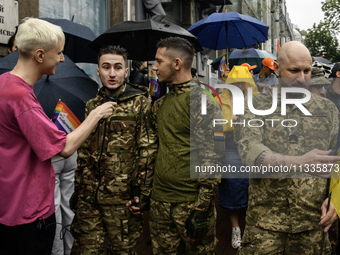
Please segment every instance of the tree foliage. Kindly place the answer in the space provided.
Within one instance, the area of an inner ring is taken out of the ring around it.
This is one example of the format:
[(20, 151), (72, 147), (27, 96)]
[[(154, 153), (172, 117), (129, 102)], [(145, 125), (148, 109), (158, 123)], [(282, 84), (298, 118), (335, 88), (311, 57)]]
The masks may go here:
[(340, 32), (340, 0), (324, 0), (326, 1), (322, 2), (322, 11), (324, 12), (325, 16), (325, 23), (328, 25), (329, 29), (332, 29), (338, 32)]
[(306, 36), (307, 35), (307, 31), (305, 30), (301, 30), (298, 28), (295, 29), (303, 36)]
[(308, 29), (306, 37), (304, 42), (306, 46), (310, 51), (312, 56), (321, 56), (331, 61), (331, 62), (335, 62), (340, 61), (339, 42), (335, 35), (328, 27), (326, 23), (320, 22), (317, 26), (314, 22), (313, 29)]

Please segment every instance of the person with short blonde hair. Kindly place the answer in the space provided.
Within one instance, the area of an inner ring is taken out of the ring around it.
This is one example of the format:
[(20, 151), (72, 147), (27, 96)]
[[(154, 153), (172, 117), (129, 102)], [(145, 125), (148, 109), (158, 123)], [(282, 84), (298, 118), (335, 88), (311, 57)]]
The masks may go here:
[(60, 26), (54, 25), (46, 21), (40, 19), (30, 18), (25, 18), (22, 24), (20, 24), (18, 31), (15, 37), (18, 49), (20, 54), (26, 53), (26, 54), (30, 53), (36, 49), (41, 48), (47, 51), (51, 50), (59, 41), (63, 46), (65, 42), (65, 37), (63, 32)]
[(12, 71), (0, 75), (0, 206), (0, 254), (10, 254), (14, 255), (29, 254), (40, 255), (51, 254), (56, 225), (54, 197), (55, 173), (50, 159), (57, 154), (66, 158), (72, 155), (85, 140), (100, 119), (110, 117), (116, 104), (109, 102), (93, 110), (79, 127), (68, 135), (58, 129), (54, 123), (46, 116), (34, 93), (33, 88), (35, 84), (44, 74), (53, 75), (58, 64), (64, 61), (63, 51), (64, 45), (64, 36), (61, 28), (45, 21), (33, 18), (27, 18), (20, 24), (16, 38), (19, 50), (19, 57), (17, 63)]

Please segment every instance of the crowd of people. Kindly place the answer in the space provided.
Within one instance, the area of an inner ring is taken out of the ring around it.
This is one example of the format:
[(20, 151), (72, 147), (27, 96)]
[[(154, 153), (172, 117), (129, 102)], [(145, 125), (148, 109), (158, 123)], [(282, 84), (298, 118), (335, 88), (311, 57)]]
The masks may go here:
[[(0, 218), (0, 254), (8, 255), (87, 254), (136, 254), (135, 245), (143, 230), (143, 215), (149, 210), (149, 224), (153, 254), (215, 254), (217, 242), (216, 233), (216, 206), (229, 211), (232, 230), (231, 244), (238, 254), (333, 254), (338, 236), (329, 238), (328, 231), (336, 233), (335, 225), (338, 215), (328, 196), (328, 180), (333, 166), (340, 158), (336, 152), (339, 147), (340, 63), (335, 64), (331, 72), (332, 82), (328, 81), (318, 67), (312, 67), (312, 58), (307, 48), (299, 42), (287, 42), (281, 48), (275, 61), (269, 58), (263, 59), (261, 73), (253, 75), (251, 71), (256, 68), (246, 63), (226, 70), (222, 77), (224, 84), (236, 87), (243, 95), (237, 101), (230, 89), (224, 88), (215, 98), (209, 97), (192, 66), (196, 50), (187, 40), (179, 37), (170, 37), (159, 40), (152, 69), (157, 75), (159, 84), (169, 87), (169, 92), (154, 102), (150, 101), (144, 62), (134, 62), (134, 71), (128, 83), (129, 70), (126, 51), (122, 46), (112, 45), (101, 48), (98, 53), (97, 74), (103, 84), (95, 97), (87, 102), (84, 122), (70, 134), (60, 131), (45, 114), (33, 92), (34, 85), (44, 74), (53, 75), (58, 64), (64, 61), (63, 50), (65, 38), (61, 28), (39, 19), (27, 18), (19, 25), (15, 40), (19, 53), (19, 59), (13, 70), (0, 76)], [(210, 174), (205, 171), (197, 172), (197, 165), (200, 169), (228, 165), (235, 166), (235, 172)], [(245, 166), (254, 166), (260, 169), (283, 168), (289, 171), (240, 173)], [(239, 210), (247, 210), (245, 230), (241, 233)], [(244, 114), (235, 115), (233, 110), (236, 104), (244, 104)], [(308, 171), (311, 166), (322, 165), (323, 172)], [(309, 89), (311, 93), (307, 101), (299, 89)], [(70, 224), (70, 230), (61, 241), (60, 232)], [(254, 114), (254, 111), (274, 109), (266, 115)], [(216, 188), (218, 188), (219, 204), (215, 205)], [(273, 97), (277, 98), (277, 108), (272, 108)], [(215, 125), (215, 120), (224, 120), (222, 125)], [(202, 113), (203, 99), (206, 113)]]

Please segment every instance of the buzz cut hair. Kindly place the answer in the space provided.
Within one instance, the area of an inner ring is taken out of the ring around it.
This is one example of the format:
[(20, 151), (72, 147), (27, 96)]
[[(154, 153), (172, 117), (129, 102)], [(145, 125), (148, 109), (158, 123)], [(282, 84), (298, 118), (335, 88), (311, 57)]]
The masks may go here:
[(125, 65), (126, 67), (127, 65), (127, 55), (128, 57), (127, 51), (126, 49), (118, 45), (109, 45), (104, 47), (103, 47), (99, 49), (98, 54), (98, 63), (99, 65), (99, 60), (102, 55), (107, 54), (119, 55), (123, 57)]
[(187, 69), (191, 69), (192, 64), (195, 52), (195, 50), (193, 46), (187, 39), (179, 37), (166, 37), (168, 38), (161, 39), (157, 44), (157, 48), (166, 48), (166, 50), (165, 54), (171, 59), (179, 58), (182, 59), (185, 68)]
[(38, 49), (42, 49), (46, 51), (50, 50), (54, 47), (61, 41), (64, 46), (65, 40), (65, 36), (61, 27), (50, 23), (41, 19), (28, 17), (22, 20), (18, 28), (17, 33), (15, 37), (18, 49), (20, 54), (24, 56), (29, 56), (33, 52)]

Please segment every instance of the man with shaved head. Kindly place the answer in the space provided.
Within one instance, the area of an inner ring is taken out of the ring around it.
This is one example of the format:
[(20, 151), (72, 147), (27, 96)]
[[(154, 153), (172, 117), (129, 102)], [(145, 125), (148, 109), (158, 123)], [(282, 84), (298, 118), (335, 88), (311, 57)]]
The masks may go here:
[[(245, 231), (238, 254), (319, 254), (322, 248), (326, 254), (330, 254), (330, 245), (327, 233), (323, 242), (323, 231), (327, 232), (333, 222), (337, 219), (337, 215), (331, 202), (327, 213), (327, 180), (331, 167), (340, 157), (331, 155), (336, 145), (339, 122), (337, 109), (329, 100), (309, 93), (306, 89), (310, 81), (312, 65), (311, 55), (304, 45), (295, 41), (284, 44), (281, 48), (275, 66), (275, 72), (279, 79), (279, 87), (270, 89), (267, 93), (253, 96), (252, 104), (255, 109), (264, 110), (277, 106), (273, 113), (265, 115), (255, 115), (246, 107), (245, 114), (238, 119), (238, 123), (253, 123), (249, 125), (238, 125), (236, 136), (238, 150), (244, 164), (257, 170), (250, 173), (249, 198)], [(273, 105), (273, 99), (277, 97), (277, 105)], [(285, 115), (281, 110), (286, 110)]]

